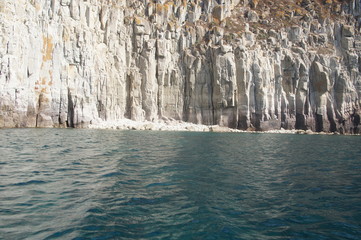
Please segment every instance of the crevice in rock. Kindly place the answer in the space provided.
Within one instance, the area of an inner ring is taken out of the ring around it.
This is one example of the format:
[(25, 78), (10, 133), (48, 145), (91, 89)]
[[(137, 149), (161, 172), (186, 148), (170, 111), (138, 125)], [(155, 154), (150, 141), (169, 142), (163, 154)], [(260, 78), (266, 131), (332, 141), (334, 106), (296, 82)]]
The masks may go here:
[(74, 111), (75, 105), (73, 101), (70, 89), (68, 87), (68, 112), (67, 121), (66, 123), (67, 127), (73, 128), (75, 127), (74, 120)]
[(37, 105), (38, 109), (37, 111), (36, 118), (35, 127), (36, 127), (40, 126), (38, 125), (39, 123), (39, 117), (40, 113), (41, 109), (40, 111), (41, 107), (42, 93), (41, 93), (38, 98), (38, 102)]
[(62, 123), (61, 120), (62, 122), (61, 117), (61, 113), (62, 99), (61, 95), (60, 95), (59, 99), (59, 103), (58, 116), (58, 120), (57, 118), (58, 122), (59, 127)]
[(305, 124), (306, 126), (305, 121), (305, 116), (303, 114), (297, 113), (296, 114), (296, 121), (295, 128), (298, 129), (307, 130)]
[(316, 132), (322, 132), (324, 130), (323, 127), (323, 116), (319, 114), (316, 113), (315, 116), (315, 121), (316, 119), (315, 124), (316, 124), (315, 127)]
[(127, 92), (126, 101), (126, 106), (125, 117), (129, 119), (131, 119), (132, 113), (132, 99), (131, 95), (132, 91), (132, 80), (130, 74), (127, 74), (126, 77), (126, 88)]
[(352, 132), (353, 134), (357, 134), (359, 133), (359, 129), (358, 127), (360, 124), (360, 116), (356, 111), (355, 109), (353, 113), (351, 116), (352, 126), (353, 124), (352, 128)]

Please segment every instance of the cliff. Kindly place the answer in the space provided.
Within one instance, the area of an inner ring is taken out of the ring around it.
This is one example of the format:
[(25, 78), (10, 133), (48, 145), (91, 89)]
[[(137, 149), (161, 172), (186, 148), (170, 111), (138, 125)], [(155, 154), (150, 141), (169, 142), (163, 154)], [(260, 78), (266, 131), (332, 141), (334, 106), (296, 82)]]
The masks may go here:
[(172, 119), (208, 125), (216, 124), (233, 128), (262, 130), (279, 129), (310, 129), (316, 131), (332, 131), (349, 132), (359, 124), (359, 117), (361, 86), (361, 68), (360, 1), (317, 0), (265, 1), (248, 0), (176, 0), (172, 1), (118, 0), (1, 0), (0, 5), (0, 127), (85, 127), (100, 121), (113, 121), (126, 118), (138, 121), (152, 121)]

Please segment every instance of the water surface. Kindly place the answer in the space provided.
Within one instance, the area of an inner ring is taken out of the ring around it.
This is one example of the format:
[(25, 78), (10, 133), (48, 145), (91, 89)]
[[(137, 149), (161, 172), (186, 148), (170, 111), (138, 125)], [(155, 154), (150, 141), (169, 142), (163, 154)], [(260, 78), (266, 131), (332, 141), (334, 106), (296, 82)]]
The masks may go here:
[(2, 129), (0, 135), (0, 239), (361, 239), (361, 138), (353, 136), (333, 136), (311, 135), (218, 133), (122, 131), (66, 129)]

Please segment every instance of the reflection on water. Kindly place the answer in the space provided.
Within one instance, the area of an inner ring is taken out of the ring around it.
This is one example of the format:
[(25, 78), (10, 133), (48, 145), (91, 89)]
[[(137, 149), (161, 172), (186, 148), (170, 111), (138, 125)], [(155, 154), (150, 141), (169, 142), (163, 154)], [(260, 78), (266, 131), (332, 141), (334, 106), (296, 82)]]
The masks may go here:
[(0, 239), (214, 239), (361, 239), (361, 178), (360, 174), (361, 138), (348, 136), (309, 136), (299, 135), (162, 132), (50, 129), (9, 129), (0, 131), (0, 204)]

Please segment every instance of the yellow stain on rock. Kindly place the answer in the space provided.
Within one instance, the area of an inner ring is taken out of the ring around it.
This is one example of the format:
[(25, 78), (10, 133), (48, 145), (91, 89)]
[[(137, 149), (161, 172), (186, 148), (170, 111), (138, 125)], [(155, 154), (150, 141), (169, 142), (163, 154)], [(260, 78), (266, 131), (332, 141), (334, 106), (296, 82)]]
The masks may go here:
[(156, 8), (157, 14), (161, 14), (163, 11), (163, 5), (159, 3), (157, 3)]
[(142, 19), (138, 17), (135, 17), (134, 20), (136, 25), (140, 25), (144, 24)]
[(49, 70), (49, 78), (50, 76), (49, 80), (50, 79), (48, 83), (49, 86), (53, 85), (52, 84), (53, 74), (52, 70)]
[(0, 12), (5, 12), (5, 3), (6, 2), (2, 1), (0, 3)]
[[(41, 93), (47, 93), (48, 91), (49, 90), (45, 87), (44, 86), (41, 90)], [(48, 102), (48, 101), (46, 98), (44, 102)]]
[(70, 34), (68, 29), (66, 28), (64, 28), (62, 37), (64, 42), (66, 42), (70, 40)]
[(48, 61), (52, 59), (52, 55), (54, 46), (52, 37), (43, 36), (43, 48), (42, 52), (43, 54), (43, 62)]
[(170, 8), (174, 7), (174, 3), (170, 1), (168, 3), (167, 1), (164, 5), (166, 11), (167, 10)]
[(39, 3), (35, 3), (35, 7), (38, 13), (41, 9), (41, 5)]

